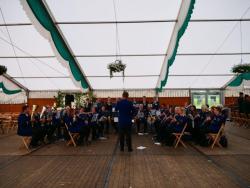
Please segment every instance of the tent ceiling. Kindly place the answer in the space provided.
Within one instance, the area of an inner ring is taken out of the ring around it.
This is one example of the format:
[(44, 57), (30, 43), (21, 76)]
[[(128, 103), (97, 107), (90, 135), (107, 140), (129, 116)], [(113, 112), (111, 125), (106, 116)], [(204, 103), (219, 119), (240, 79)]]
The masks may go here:
[[(117, 21), (129, 23), (118, 23), (120, 47), (123, 62), (127, 65), (125, 73), (128, 77), (124, 80), (120, 77), (114, 77), (110, 80), (107, 65), (115, 60), (116, 48), (115, 23), (110, 23), (115, 21), (113, 0), (100, 1), (96, 0), (77, 0), (73, 1), (63, 0), (59, 3), (55, 0), (45, 0), (51, 13), (55, 19), (64, 37), (87, 77), (93, 89), (120, 89), (155, 88), (165, 54), (182, 0), (160, 0), (156, 1), (148, 0), (115, 0), (117, 11)], [(197, 0), (191, 20), (187, 29), (181, 40), (175, 62), (170, 69), (168, 81), (165, 88), (221, 88), (232, 78), (231, 67), (235, 64), (239, 63), (241, 58), (240, 25), (242, 29), (242, 50), (245, 54), (242, 59), (246, 62), (250, 62), (250, 0)], [(5, 20), (0, 15), (0, 63), (8, 67), (8, 74), (31, 90), (77, 90), (70, 78), (67, 70), (56, 59), (48, 41), (38, 33), (27, 17), (18, 0), (1, 0), (0, 4)], [(9, 38), (8, 32), (14, 45), (15, 54)], [(237, 19), (245, 20), (240, 23)]]

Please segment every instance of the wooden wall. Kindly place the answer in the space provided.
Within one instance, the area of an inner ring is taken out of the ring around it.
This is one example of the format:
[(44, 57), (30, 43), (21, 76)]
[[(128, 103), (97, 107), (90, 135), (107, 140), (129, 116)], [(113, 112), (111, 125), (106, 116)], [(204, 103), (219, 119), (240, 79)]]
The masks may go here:
[(237, 104), (237, 101), (238, 97), (225, 97), (225, 106), (230, 105)]
[(55, 99), (53, 98), (48, 98), (44, 99), (40, 98), (32, 98), (28, 99), (28, 105), (30, 106), (35, 105), (39, 105), (39, 109), (40, 109), (44, 106), (50, 105), (48, 106), (53, 106), (53, 105), (55, 101)]
[(22, 106), (25, 104), (0, 104), (0, 112), (21, 112), (22, 108)]
[[(159, 97), (159, 100), (160, 104), (170, 105), (175, 106), (184, 106), (186, 102), (189, 103), (190, 103), (191, 100), (190, 97)], [(147, 97), (147, 102), (151, 103), (153, 102), (153, 98), (151, 97)], [(107, 100), (107, 98), (102, 98), (101, 100), (102, 102), (106, 102)], [(135, 98), (137, 102), (138, 101), (142, 101), (142, 98)], [(112, 101), (115, 101), (115, 98), (111, 98)], [(130, 100), (133, 100), (133, 98), (130, 98)]]
[[(41, 110), (42, 106), (50, 105), (51, 106), (53, 105), (55, 101), (54, 98), (48, 99), (49, 98), (44, 99), (38, 98), (31, 98), (33, 99), (28, 99), (28, 104), (32, 109), (32, 105), (39, 105)], [(22, 106), (25, 104), (0, 104), (0, 112), (21, 112)]]
[[(190, 97), (162, 97), (158, 99), (161, 105), (162, 104), (176, 106), (184, 106), (185, 102), (190, 103), (191, 100)], [(31, 106), (35, 104), (35, 105), (39, 105), (40, 107), (48, 105), (52, 106), (53, 105), (55, 101), (54, 98), (48, 99), (49, 98), (44, 99), (38, 98), (30, 98), (32, 99), (28, 99), (28, 105)], [(0, 112), (20, 112), (24, 104), (0, 104)], [(225, 106), (237, 103), (237, 97), (226, 97), (225, 100)], [(148, 103), (153, 101), (153, 98), (147, 98)], [(136, 98), (136, 101), (142, 101), (142, 98)], [(105, 102), (107, 100), (106, 98), (102, 98), (101, 101)], [(112, 98), (112, 101), (115, 101), (115, 98)], [(133, 100), (132, 98), (129, 100)]]

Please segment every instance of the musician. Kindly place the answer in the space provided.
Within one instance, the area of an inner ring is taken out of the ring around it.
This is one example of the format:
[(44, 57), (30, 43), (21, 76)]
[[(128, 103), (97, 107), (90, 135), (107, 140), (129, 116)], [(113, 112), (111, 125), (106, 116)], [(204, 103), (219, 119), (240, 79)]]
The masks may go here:
[(154, 101), (152, 105), (152, 109), (157, 110), (159, 110), (160, 106), (160, 104), (157, 96), (156, 98), (155, 96)]
[(85, 108), (85, 112), (90, 112), (92, 107), (92, 104), (90, 100), (89, 99), (88, 97), (86, 100)]
[(169, 125), (166, 128), (166, 144), (168, 145), (172, 145), (174, 140), (172, 134), (173, 133), (180, 133), (183, 129), (188, 120), (185, 114), (184, 108), (176, 107), (175, 108), (175, 114)]
[(104, 129), (107, 123), (108, 118), (108, 114), (105, 108), (105, 106), (102, 106), (101, 110), (98, 114), (98, 130), (100, 138), (104, 138)]
[(43, 126), (46, 132), (47, 138), (49, 143), (53, 142), (54, 140), (53, 135), (55, 131), (56, 127), (56, 126), (52, 124), (52, 119), (53, 115), (52, 108), (50, 106), (46, 106), (46, 109), (42, 115), (42, 118), (41, 116)]
[[(72, 129), (73, 122), (73, 118), (74, 114), (73, 115), (73, 110), (71, 110), (69, 106), (66, 106), (66, 107), (63, 114), (63, 122), (67, 125), (70, 132), (75, 130)], [(70, 138), (67, 132), (65, 132), (64, 136), (66, 140), (69, 140)]]
[(147, 121), (145, 112), (143, 104), (140, 104), (139, 107), (139, 109), (136, 116), (137, 134), (138, 133), (142, 132), (141, 131), (141, 123), (143, 126), (143, 133), (146, 133), (147, 131)]
[(97, 131), (98, 125), (98, 112), (97, 114), (96, 109), (97, 108), (93, 107), (92, 107), (90, 115), (89, 113), (90, 124), (92, 135), (92, 140), (96, 140), (98, 137)]
[(108, 134), (109, 134), (110, 127), (113, 126), (113, 122), (112, 111), (114, 105), (112, 104), (111, 99), (112, 98), (108, 97), (107, 102), (105, 108), (107, 112), (108, 118), (108, 119), (105, 129), (105, 133)]
[(81, 106), (80, 111), (77, 117), (77, 118), (79, 129), (80, 136), (78, 142), (80, 145), (84, 143), (88, 145), (89, 143), (90, 128), (89, 119), (89, 114), (84, 112), (84, 108), (82, 107)]
[(46, 134), (45, 130), (42, 128), (40, 120), (40, 113), (38, 112), (39, 106), (37, 105), (34, 109), (33, 114), (31, 118), (32, 128), (33, 134), (36, 134), (37, 136), (37, 141), (39, 141), (44, 142), (44, 138)]
[(29, 107), (30, 106), (26, 105), (22, 107), (22, 111), (18, 117), (18, 125), (17, 134), (20, 136), (28, 137), (32, 137), (31, 140), (30, 145), (28, 145), (32, 147), (36, 147), (38, 146), (38, 142), (39, 138), (38, 137), (35, 133), (35, 131), (33, 134), (31, 122), (31, 118), (29, 112)]
[(63, 138), (62, 131), (62, 127), (64, 127), (63, 123), (62, 122), (63, 118), (62, 116), (62, 112), (63, 112), (61, 108), (57, 108), (56, 111), (53, 112), (52, 123), (56, 128), (57, 135), (57, 139), (61, 139)]
[(215, 107), (213, 112), (214, 116), (213, 114), (213, 119), (211, 119), (211, 121), (207, 125), (203, 127), (203, 131), (205, 131), (207, 133), (217, 133), (219, 130), (221, 126), (225, 121), (225, 119), (221, 112), (223, 110), (219, 107)]

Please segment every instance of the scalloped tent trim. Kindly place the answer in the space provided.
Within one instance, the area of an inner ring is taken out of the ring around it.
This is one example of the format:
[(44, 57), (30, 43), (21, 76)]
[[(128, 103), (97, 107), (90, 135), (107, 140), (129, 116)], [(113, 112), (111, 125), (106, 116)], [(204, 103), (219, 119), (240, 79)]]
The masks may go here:
[(233, 80), (233, 81), (228, 84), (228, 86), (233, 87), (237, 87), (241, 85), (244, 79), (245, 80), (250, 80), (250, 73), (243, 73), (239, 75), (234, 79)]
[(90, 88), (90, 86), (70, 51), (57, 28), (54, 24), (52, 19), (50, 15), (42, 1), (32, 0), (21, 0), (21, 3), (27, 15), (30, 19), (32, 23), (40, 34), (46, 38), (50, 43), (55, 54), (60, 63), (67, 68), (75, 85), (85, 90), (89, 88)]
[(3, 82), (0, 82), (0, 88), (2, 89), (3, 93), (7, 94), (8, 95), (16, 94), (21, 92), (23, 90), (19, 89), (15, 90), (10, 90), (6, 88)]
[(170, 57), (167, 61), (166, 73), (164, 79), (162, 80), (160, 80), (160, 86), (157, 85), (156, 92), (161, 92), (164, 86), (166, 85), (169, 73), (169, 68), (174, 62), (177, 52), (179, 44), (179, 42), (184, 33), (187, 28), (193, 12), (195, 1), (196, 0), (190, 0), (190, 2), (187, 14), (183, 23), (179, 29), (178, 31), (176, 40), (174, 49), (171, 56)]

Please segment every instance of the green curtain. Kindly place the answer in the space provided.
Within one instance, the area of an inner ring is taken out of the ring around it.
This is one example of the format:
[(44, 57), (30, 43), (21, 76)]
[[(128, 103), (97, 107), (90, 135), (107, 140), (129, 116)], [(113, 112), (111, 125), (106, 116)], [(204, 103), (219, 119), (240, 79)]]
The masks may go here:
[(52, 19), (45, 6), (42, 1), (43, 0), (27, 0), (27, 2), (29, 6), (36, 18), (43, 27), (50, 32), (51, 36), (56, 48), (63, 59), (69, 63), (69, 66), (72, 74), (76, 81), (80, 81), (81, 82), (81, 86), (85, 89), (89, 88), (89, 87), (88, 83), (85, 77), (82, 73), (79, 67), (70, 51), (67, 46), (60, 33), (54, 24)]
[(158, 92), (161, 92), (164, 86), (166, 85), (168, 77), (169, 72), (169, 68), (174, 62), (177, 52), (179, 44), (179, 42), (185, 31), (191, 18), (191, 16), (193, 12), (195, 1), (196, 0), (191, 0), (188, 11), (187, 15), (183, 23), (178, 32), (177, 37), (177, 38), (174, 50), (171, 56), (168, 60), (167, 65), (167, 69), (166, 74), (163, 80), (161, 80), (161, 83), (159, 88), (156, 88), (157, 93)]
[(21, 89), (13, 90), (9, 90), (5, 87), (3, 82), (0, 82), (0, 87), (5, 94), (10, 95), (15, 94), (21, 92)]
[(228, 84), (228, 86), (233, 87), (235, 87), (240, 86), (244, 79), (245, 80), (250, 80), (250, 73), (243, 73), (239, 75), (233, 80), (233, 81)]

